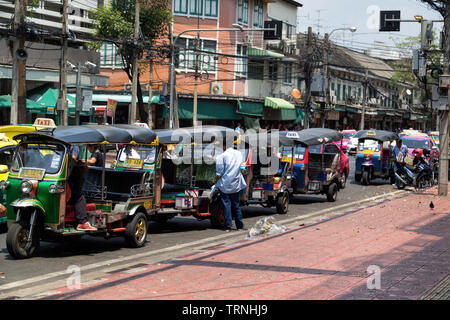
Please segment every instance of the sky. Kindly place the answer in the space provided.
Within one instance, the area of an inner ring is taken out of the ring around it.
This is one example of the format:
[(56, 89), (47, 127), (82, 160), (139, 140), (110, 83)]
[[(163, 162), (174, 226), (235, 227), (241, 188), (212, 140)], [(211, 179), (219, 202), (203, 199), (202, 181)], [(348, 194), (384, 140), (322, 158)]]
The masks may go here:
[[(314, 33), (318, 32), (322, 38), (325, 33), (329, 33), (336, 28), (345, 28), (356, 27), (357, 31), (353, 33), (349, 31), (334, 31), (330, 39), (340, 44), (357, 49), (369, 48), (374, 41), (383, 41), (389, 46), (395, 47), (396, 43), (409, 36), (416, 36), (420, 34), (420, 24), (416, 22), (401, 22), (399, 32), (379, 32), (379, 10), (401, 10), (401, 19), (414, 20), (414, 15), (418, 14), (429, 20), (443, 20), (438, 12), (431, 9), (425, 4), (418, 0), (308, 0), (298, 0), (304, 7), (300, 7), (297, 14), (298, 28), (297, 32), (307, 32), (308, 26), (311, 26)], [(443, 23), (435, 22), (433, 28), (437, 31), (441, 31)]]

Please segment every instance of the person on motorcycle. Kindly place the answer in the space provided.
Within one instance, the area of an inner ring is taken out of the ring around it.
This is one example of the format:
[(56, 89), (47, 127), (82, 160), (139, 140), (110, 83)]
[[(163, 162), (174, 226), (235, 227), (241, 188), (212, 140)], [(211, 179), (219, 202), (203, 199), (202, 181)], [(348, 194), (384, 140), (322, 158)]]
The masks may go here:
[(397, 173), (400, 168), (401, 170), (403, 163), (404, 165), (404, 160), (408, 153), (408, 149), (407, 146), (403, 145), (401, 139), (398, 139), (394, 148), (393, 147), (394, 165), (394, 173)]

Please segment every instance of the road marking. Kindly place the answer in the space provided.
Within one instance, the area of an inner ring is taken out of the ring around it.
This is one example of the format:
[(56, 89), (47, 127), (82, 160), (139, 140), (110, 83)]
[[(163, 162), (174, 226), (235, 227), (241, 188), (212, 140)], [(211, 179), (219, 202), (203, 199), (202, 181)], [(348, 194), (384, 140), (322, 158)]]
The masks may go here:
[[(198, 245), (203, 245), (207, 242), (228, 238), (236, 238), (242, 236), (242, 233), (228, 233), (191, 242), (170, 247), (124, 257), (105, 261), (92, 264), (80, 267), (80, 271), (86, 271), (118, 263), (147, 257), (161, 253), (167, 253), (171, 251), (174, 251), (188, 247)], [(279, 224), (284, 224), (307, 219), (313, 217), (326, 213), (353, 206), (362, 203), (374, 201), (382, 198), (386, 198), (407, 192), (403, 190), (393, 192), (364, 199), (322, 210), (305, 215), (295, 217), (278, 221)], [(7, 290), (47, 280), (61, 276), (68, 275), (67, 270), (59, 271), (27, 279), (14, 282), (0, 286), (0, 290)]]

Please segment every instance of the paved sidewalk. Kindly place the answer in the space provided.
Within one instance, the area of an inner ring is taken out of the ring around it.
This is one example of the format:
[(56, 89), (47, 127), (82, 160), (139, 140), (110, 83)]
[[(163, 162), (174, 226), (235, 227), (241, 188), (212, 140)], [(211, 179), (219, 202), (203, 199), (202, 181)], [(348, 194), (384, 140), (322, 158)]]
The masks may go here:
[[(447, 277), (450, 273), (450, 197), (438, 198), (436, 188), (421, 194), (412, 194), (373, 206), (346, 213), (324, 221), (302, 226), (297, 225), (283, 233), (246, 241), (244, 232), (241, 240), (230, 245), (213, 247), (206, 251), (151, 265), (142, 265), (137, 268), (114, 273), (89, 284), (82, 284), (79, 290), (71, 290), (67, 287), (56, 289), (55, 294), (42, 299), (77, 299), (81, 300), (110, 299), (130, 300), (149, 299), (172, 299), (253, 300), (266, 299), (270, 300), (331, 299), (416, 299), (427, 298), (446, 299), (449, 286)], [(429, 208), (430, 201), (434, 203), (434, 209)]]

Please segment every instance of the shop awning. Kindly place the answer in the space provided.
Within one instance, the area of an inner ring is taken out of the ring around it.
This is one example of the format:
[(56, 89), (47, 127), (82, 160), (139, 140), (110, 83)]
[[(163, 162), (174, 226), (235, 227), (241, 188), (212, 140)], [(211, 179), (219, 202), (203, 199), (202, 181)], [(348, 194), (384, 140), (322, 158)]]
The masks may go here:
[(264, 107), (262, 103), (250, 102), (241, 101), (239, 100), (238, 102), (239, 108), (238, 110), (239, 114), (253, 116), (262, 117), (263, 115), (263, 109)]
[(295, 106), (289, 102), (283, 99), (279, 98), (269, 97), (265, 97), (264, 106), (273, 108), (274, 109), (295, 109)]
[[(0, 107), (4, 107), (9, 108), (11, 107), (11, 96), (9, 95), (4, 95), (0, 96)], [(29, 111), (35, 110), (43, 108), (43, 106), (29, 99), (27, 99), (26, 102), (26, 109)]]
[[(46, 107), (52, 107), (56, 108), (57, 102), (59, 95), (59, 90), (57, 89), (48, 89), (36, 102)], [(71, 108), (71, 107), (75, 108), (75, 98), (69, 94), (67, 94), (67, 100), (69, 108)]]
[(248, 48), (247, 55), (250, 56), (268, 57), (281, 58), (286, 57), (282, 54), (271, 51), (263, 49), (257, 48), (251, 47), (253, 48)]
[(296, 109), (283, 109), (279, 110), (281, 111), (280, 117), (282, 121), (295, 120), (297, 119), (297, 116)]
[[(236, 102), (234, 101), (201, 100), (198, 100), (197, 107), (197, 119), (201, 120), (204, 119), (232, 120), (240, 120), (242, 116), (236, 113)], [(180, 99), (178, 103), (178, 109), (179, 119), (193, 119), (193, 100)]]

